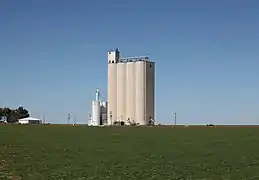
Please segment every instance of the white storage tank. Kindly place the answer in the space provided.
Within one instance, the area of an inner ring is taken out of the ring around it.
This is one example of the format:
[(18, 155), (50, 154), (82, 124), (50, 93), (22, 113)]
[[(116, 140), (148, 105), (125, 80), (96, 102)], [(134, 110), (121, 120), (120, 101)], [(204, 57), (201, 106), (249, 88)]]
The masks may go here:
[(135, 113), (136, 123), (139, 123), (139, 125), (145, 125), (146, 123), (146, 101), (146, 62), (142, 61), (138, 61), (137, 63), (136, 61), (135, 70), (136, 75), (135, 78), (135, 87), (136, 85), (135, 91), (136, 95), (135, 96)]
[(154, 122), (155, 118), (155, 84), (155, 63), (153, 62), (147, 62), (146, 65), (146, 75), (147, 73), (146, 82), (146, 106), (147, 124), (151, 118)]
[(123, 63), (117, 63), (117, 121), (124, 121), (125, 123), (126, 113), (126, 63), (121, 62)]
[(107, 110), (107, 101), (102, 101), (100, 102), (101, 114), (101, 119), (102, 125), (108, 125), (108, 121)]
[(100, 124), (100, 119), (101, 115), (100, 108), (100, 102), (98, 101), (92, 101), (92, 120), (91, 125), (95, 126), (99, 126)]
[(135, 120), (135, 101), (136, 97), (135, 96), (136, 91), (135, 76), (135, 62), (127, 62), (126, 65), (126, 124), (128, 124), (128, 120), (129, 118), (130, 122), (134, 122)]
[(108, 113), (110, 118), (108, 118), (108, 124), (111, 126), (116, 119), (117, 113), (117, 62), (119, 58), (119, 52), (117, 48), (116, 50), (114, 50), (108, 51)]

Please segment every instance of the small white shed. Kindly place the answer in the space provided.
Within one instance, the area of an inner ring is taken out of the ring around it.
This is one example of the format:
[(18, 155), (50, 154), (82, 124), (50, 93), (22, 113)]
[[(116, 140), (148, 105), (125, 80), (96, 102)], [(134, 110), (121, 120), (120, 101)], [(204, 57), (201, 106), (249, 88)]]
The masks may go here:
[(21, 124), (41, 124), (42, 122), (42, 120), (40, 119), (29, 117), (21, 119), (20, 119), (17, 121)]

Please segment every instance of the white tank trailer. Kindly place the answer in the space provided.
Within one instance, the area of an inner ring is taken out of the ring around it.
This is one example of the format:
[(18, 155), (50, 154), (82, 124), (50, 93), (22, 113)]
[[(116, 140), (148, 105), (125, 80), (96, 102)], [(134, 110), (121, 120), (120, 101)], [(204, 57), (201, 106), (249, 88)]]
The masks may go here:
[(100, 93), (99, 89), (96, 89), (96, 94), (95, 92), (96, 97), (94, 101), (92, 101), (92, 113), (89, 125), (94, 126), (106, 125), (108, 124), (107, 119), (107, 101), (100, 101)]

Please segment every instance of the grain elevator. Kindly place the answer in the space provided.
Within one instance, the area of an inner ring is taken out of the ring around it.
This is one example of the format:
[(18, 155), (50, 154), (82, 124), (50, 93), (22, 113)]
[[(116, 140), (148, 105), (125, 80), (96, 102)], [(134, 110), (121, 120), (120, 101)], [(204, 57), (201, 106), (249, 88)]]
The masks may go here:
[(100, 100), (101, 94), (99, 89), (97, 87), (95, 94), (95, 100), (92, 101), (92, 114), (90, 115), (88, 121), (89, 119), (88, 125), (93, 126), (108, 125), (107, 118), (107, 101)]
[(109, 51), (108, 52), (108, 96), (107, 121), (108, 125), (112, 125), (118, 122), (124, 122), (127, 124), (135, 123), (139, 125), (146, 125), (154, 121), (155, 111), (155, 63), (151, 61), (148, 56), (127, 57), (121, 58), (120, 53), (118, 49), (114, 49)]

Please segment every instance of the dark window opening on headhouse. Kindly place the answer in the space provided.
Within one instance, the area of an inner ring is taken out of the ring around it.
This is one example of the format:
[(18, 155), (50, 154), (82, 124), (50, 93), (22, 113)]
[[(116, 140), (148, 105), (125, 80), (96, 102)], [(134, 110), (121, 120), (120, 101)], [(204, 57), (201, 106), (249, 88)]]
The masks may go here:
[(108, 53), (111, 54), (111, 52)]
[(114, 61), (111, 62), (114, 63)]
[(150, 65), (150, 69), (152, 67), (151, 63)]
[(108, 62), (111, 63), (111, 61)]

